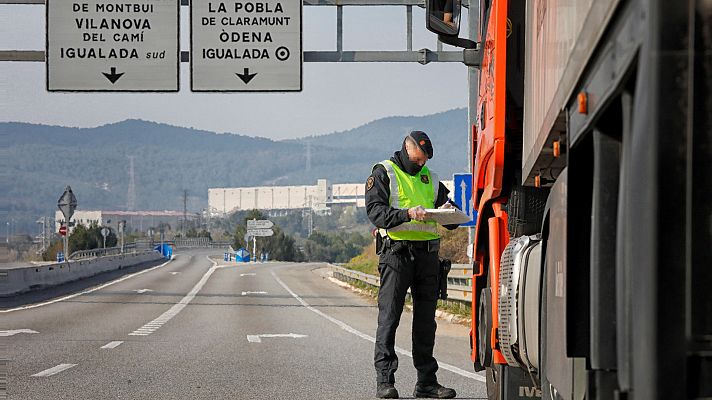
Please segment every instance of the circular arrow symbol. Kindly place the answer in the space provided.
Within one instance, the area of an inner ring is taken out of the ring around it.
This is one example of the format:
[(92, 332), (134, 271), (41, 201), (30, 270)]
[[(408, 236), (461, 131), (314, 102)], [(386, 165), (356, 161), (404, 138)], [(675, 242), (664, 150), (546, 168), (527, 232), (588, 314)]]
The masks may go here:
[(278, 48), (277, 47), (275, 54), (277, 59), (281, 61), (284, 61), (288, 59), (290, 55), (290, 50), (286, 47), (282, 46)]

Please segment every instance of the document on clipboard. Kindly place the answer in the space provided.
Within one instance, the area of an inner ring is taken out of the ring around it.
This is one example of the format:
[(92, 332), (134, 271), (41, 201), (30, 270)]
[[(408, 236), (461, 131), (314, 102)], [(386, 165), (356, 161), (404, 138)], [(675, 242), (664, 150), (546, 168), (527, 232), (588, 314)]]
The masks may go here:
[(470, 217), (458, 209), (456, 208), (449, 208), (445, 209), (427, 209), (425, 210), (427, 214), (426, 219), (429, 220), (435, 221), (441, 225), (463, 224), (471, 221), (471, 217)]

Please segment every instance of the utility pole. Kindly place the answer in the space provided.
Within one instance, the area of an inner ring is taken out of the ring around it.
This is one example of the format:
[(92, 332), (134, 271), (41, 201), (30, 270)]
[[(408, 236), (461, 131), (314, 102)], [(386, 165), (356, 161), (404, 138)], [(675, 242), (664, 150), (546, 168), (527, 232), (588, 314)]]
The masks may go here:
[(135, 209), (136, 196), (135, 189), (135, 185), (134, 162), (134, 156), (128, 156), (129, 160), (129, 180), (127, 198), (127, 211), (134, 211)]
[(307, 215), (308, 221), (308, 235), (307, 237), (311, 236), (311, 235), (313, 231), (313, 217), (312, 200), (312, 196), (309, 196), (308, 199), (308, 217)]
[(311, 171), (311, 142), (307, 140), (306, 145), (306, 171), (308, 175)]
[(41, 248), (39, 251), (40, 254), (44, 252), (46, 249), (46, 223), (47, 217), (43, 217), (35, 222), (40, 225), (41, 225), (41, 231), (39, 237), (41, 241)]
[(185, 234), (186, 228), (185, 230), (187, 219), (187, 195), (188, 193), (187, 189), (184, 189), (183, 194), (183, 221), (181, 231), (181, 235), (184, 239), (185, 238)]

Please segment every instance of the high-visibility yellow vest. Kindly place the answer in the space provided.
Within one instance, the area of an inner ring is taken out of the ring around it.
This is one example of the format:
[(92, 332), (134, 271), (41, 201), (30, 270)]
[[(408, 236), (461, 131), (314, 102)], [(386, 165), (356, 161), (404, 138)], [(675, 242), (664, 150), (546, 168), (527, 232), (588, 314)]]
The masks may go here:
[[(437, 198), (439, 187), (439, 177), (424, 166), (418, 174), (412, 176), (402, 170), (390, 160), (378, 163), (386, 169), (390, 182), (390, 190), (389, 203), (392, 208), (408, 209), (420, 205), (427, 209), (432, 209)], [(423, 222), (413, 220), (384, 231), (393, 240), (423, 241), (436, 239), (440, 237), (437, 231), (437, 223), (433, 221)], [(380, 229), (382, 234), (385, 229)]]

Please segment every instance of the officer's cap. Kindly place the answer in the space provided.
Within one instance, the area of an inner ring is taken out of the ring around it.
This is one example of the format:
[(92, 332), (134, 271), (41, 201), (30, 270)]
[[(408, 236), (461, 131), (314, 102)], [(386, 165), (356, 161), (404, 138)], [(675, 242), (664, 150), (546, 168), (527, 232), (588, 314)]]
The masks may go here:
[(408, 135), (411, 137), (424, 153), (428, 155), (428, 159), (431, 159), (433, 156), (433, 149), (432, 144), (428, 136), (425, 132), (419, 131), (413, 131)]

